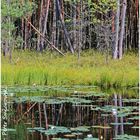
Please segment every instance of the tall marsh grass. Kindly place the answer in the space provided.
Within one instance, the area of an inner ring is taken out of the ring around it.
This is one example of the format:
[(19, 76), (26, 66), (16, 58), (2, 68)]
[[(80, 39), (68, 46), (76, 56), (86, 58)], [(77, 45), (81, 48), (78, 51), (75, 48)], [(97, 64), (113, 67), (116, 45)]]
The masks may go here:
[(80, 62), (77, 60), (77, 56), (75, 56), (68, 54), (64, 57), (61, 57), (54, 53), (53, 55), (45, 53), (41, 54), (34, 52), (16, 52), (16, 50), (13, 54), (12, 64), (11, 62), (10, 64), (8, 58), (2, 56), (2, 62), (1, 77), (2, 85), (58, 85), (95, 85), (103, 87), (107, 87), (138, 86), (138, 56), (132, 53), (124, 56), (122, 60), (112, 60), (110, 57), (108, 65), (105, 61), (105, 56), (96, 52), (88, 52), (81, 54)]

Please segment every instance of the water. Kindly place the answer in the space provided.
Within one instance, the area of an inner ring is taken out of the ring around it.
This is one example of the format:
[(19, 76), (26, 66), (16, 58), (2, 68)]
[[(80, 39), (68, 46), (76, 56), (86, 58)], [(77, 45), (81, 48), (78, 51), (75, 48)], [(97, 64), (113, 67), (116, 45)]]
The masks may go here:
[[(138, 110), (139, 104), (138, 95), (138, 91), (137, 91), (129, 96), (132, 91), (132, 89), (129, 94), (123, 91), (119, 94), (115, 93), (94, 92), (92, 88), (90, 91), (74, 91), (74, 89), (68, 90), (68, 93), (63, 93), (62, 90), (51, 90), (53, 89), (39, 91), (37, 90), (10, 90), (5, 90), (3, 87), (2, 92), (2, 117), (2, 127), (3, 131), (2, 139), (13, 140), (35, 140), (68, 139), (89, 139), (93, 140), (100, 139), (98, 140), (127, 139), (139, 139), (139, 115)], [(7, 119), (3, 117), (6, 115)], [(3, 127), (6, 126), (6, 129)], [(52, 97), (52, 93), (54, 93)]]

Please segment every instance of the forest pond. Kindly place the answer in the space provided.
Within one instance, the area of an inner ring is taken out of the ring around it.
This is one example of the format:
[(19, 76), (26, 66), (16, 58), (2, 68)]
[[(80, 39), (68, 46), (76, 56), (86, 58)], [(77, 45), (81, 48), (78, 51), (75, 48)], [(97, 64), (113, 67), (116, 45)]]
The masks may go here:
[(137, 89), (132, 89), (128, 92), (124, 91), (115, 92), (95, 92), (95, 88), (90, 86), (85, 88), (75, 87), (71, 88), (45, 87), (23, 87), (16, 87), (2, 88), (2, 98), (2, 139), (9, 140), (63, 140), (67, 140), (71, 139), (74, 140), (78, 139), (85, 140), (139, 140), (139, 97)]

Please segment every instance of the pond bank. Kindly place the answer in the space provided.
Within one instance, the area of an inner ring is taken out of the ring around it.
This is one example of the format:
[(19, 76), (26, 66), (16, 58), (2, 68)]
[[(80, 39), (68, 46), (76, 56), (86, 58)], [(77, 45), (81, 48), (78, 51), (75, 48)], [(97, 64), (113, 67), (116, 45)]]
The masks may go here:
[(105, 56), (100, 54), (96, 52), (88, 52), (81, 54), (81, 57), (79, 61), (77, 60), (77, 56), (73, 56), (68, 54), (64, 57), (57, 56), (56, 54), (47, 54), (45, 53), (41, 54), (33, 52), (14, 52), (12, 62), (10, 64), (8, 58), (2, 57), (2, 62), (1, 79), (2, 85), (47, 85), (51, 86), (58, 85), (93, 85), (101, 87), (109, 88), (114, 87), (116, 88), (121, 87), (129, 87), (138, 86), (138, 56), (135, 54), (126, 54), (122, 60), (113, 60), (110, 58), (107, 65), (105, 60)]

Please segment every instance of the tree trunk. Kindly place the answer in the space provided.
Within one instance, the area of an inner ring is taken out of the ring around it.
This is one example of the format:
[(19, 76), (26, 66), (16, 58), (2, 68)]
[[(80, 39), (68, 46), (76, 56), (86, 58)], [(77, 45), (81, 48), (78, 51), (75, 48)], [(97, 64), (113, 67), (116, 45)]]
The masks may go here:
[(121, 25), (120, 36), (119, 40), (120, 38), (119, 43), (119, 59), (122, 59), (123, 51), (123, 41), (124, 37), (125, 25), (126, 9), (127, 1), (125, 0), (123, 0), (122, 13), (121, 11), (122, 15), (121, 20)]
[(73, 13), (74, 14), (73, 21), (73, 46), (74, 50), (75, 50), (77, 46), (77, 45), (76, 41), (77, 43), (76, 39), (76, 3), (73, 8), (74, 8)]
[[(38, 29), (41, 34), (42, 32), (42, 20), (43, 6), (43, 0), (41, 0), (40, 10), (39, 21), (39, 29)], [(38, 41), (37, 46), (37, 50), (40, 51), (41, 47), (40, 43), (41, 45), (41, 37), (42, 36), (38, 35)]]
[(41, 108), (41, 104), (39, 102), (38, 104), (39, 116), (39, 126), (42, 127), (42, 122), (41, 124), (42, 120)]
[[(46, 9), (45, 13), (45, 17), (43, 25), (44, 25), (43, 30), (42, 36), (43, 35), (45, 38), (45, 34), (47, 30), (47, 23), (49, 10), (50, 0), (46, 0), (48, 1), (45, 1), (46, 5), (45, 9)], [(41, 46), (43, 47), (45, 42), (43, 38), (41, 36)]]
[[(118, 104), (117, 106), (117, 94), (114, 94), (114, 104), (117, 109)], [(117, 137), (118, 133), (118, 125), (117, 125), (115, 127), (115, 139)], [(118, 118), (116, 113), (115, 115), (115, 123), (117, 124), (118, 123)]]
[(64, 31), (65, 36), (70, 49), (70, 50), (74, 55), (74, 51), (72, 46), (71, 43), (67, 30), (65, 26), (65, 24), (63, 20), (62, 21), (62, 16), (61, 12), (60, 8), (61, 10), (59, 0), (55, 0), (57, 1), (57, 6), (60, 19), (62, 27)]
[(48, 121), (46, 108), (46, 104), (44, 102), (43, 105), (44, 114), (45, 122), (45, 128), (48, 129)]
[(56, 0), (54, 0), (53, 14), (53, 24), (52, 37), (52, 42), (56, 47)]
[(115, 45), (114, 43), (115, 46), (114, 47), (113, 58), (116, 59), (118, 58), (118, 49), (119, 35), (119, 21), (120, 17), (119, 19), (120, 15), (120, 0), (117, 0), (117, 8), (116, 19), (115, 23), (116, 21), (115, 33), (116, 31), (115, 38)]
[(82, 6), (82, 0), (80, 0), (80, 8), (79, 13), (80, 19), (80, 23), (79, 27), (80, 25), (79, 29), (80, 27), (79, 32), (79, 39), (78, 52), (78, 61), (80, 58), (80, 54), (82, 46), (82, 43), (83, 39), (82, 41), (83, 36), (82, 35), (82, 31), (83, 19), (82, 8), (83, 4)]
[[(124, 123), (123, 125), (124, 121), (123, 123), (123, 117), (120, 117), (121, 127), (121, 135), (125, 134), (124, 133)], [(122, 95), (119, 95), (119, 103), (121, 109), (122, 107)]]

